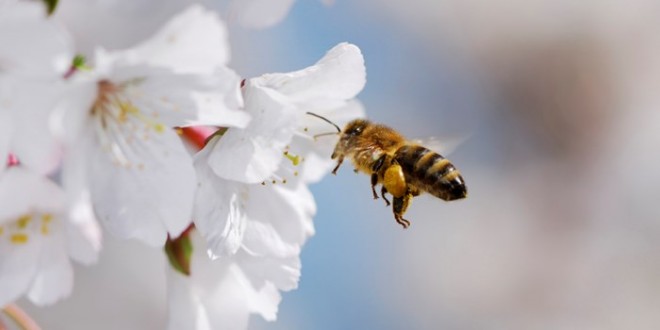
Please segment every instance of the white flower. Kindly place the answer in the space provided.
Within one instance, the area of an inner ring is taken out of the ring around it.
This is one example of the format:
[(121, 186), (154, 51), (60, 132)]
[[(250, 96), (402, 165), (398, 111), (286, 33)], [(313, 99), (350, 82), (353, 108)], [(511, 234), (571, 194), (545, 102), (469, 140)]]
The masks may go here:
[[(295, 187), (300, 184), (298, 178), (305, 176), (305, 159), (309, 156), (314, 160), (313, 164), (327, 170), (331, 162), (329, 156), (333, 139), (315, 141), (311, 136), (310, 127), (325, 133), (333, 127), (317, 118), (307, 115), (306, 111), (314, 111), (332, 117), (332, 110), (345, 110), (352, 115), (359, 116), (362, 108), (348, 101), (356, 96), (365, 84), (365, 70), (362, 55), (356, 46), (343, 43), (333, 48), (315, 65), (299, 71), (283, 74), (269, 74), (247, 81), (244, 88), (245, 109), (253, 118), (247, 127), (239, 129), (230, 129), (220, 138), (214, 137), (195, 158), (199, 189), (197, 194), (194, 219), (196, 226), (208, 241), (213, 254), (234, 253), (240, 245), (245, 226), (247, 200), (249, 195), (243, 192), (249, 189), (264, 190), (263, 185), (284, 184)], [(325, 146), (327, 154), (318, 156), (312, 155), (316, 145)], [(317, 172), (310, 175), (310, 180), (320, 176)]]
[(0, 175), (0, 306), (4, 306), (25, 294), (36, 305), (50, 304), (69, 295), (73, 285), (73, 270), (70, 259), (86, 264), (95, 263), (100, 244), (100, 232), (87, 204), (82, 201), (69, 204), (63, 191), (51, 181), (19, 166), (12, 166)]
[(9, 152), (17, 156), (22, 164), (42, 173), (50, 172), (56, 167), (60, 159), (60, 153), (49, 132), (47, 117), (58, 96), (58, 84), (69, 67), (73, 58), (72, 44), (69, 36), (63, 28), (46, 17), (45, 8), (41, 3), (31, 2), (8, 2), (0, 5), (0, 42), (3, 46), (0, 50), (0, 161), (3, 165)]
[(89, 189), (95, 210), (101, 222), (113, 233), (123, 238), (136, 238), (156, 247), (162, 245), (168, 234), (176, 238), (190, 223), (196, 180), (191, 158), (173, 127), (193, 125), (244, 126), (250, 117), (235, 109), (241, 105), (238, 77), (224, 66), (227, 59), (227, 46), (224, 37), (224, 28), (217, 17), (198, 6), (193, 6), (173, 19), (151, 39), (131, 50), (111, 52), (98, 51), (94, 60), (94, 73), (78, 72), (73, 78), (68, 97), (60, 104), (54, 127), (67, 145), (63, 174), (67, 189)]
[[(238, 274), (249, 281), (239, 281), (246, 292), (260, 292), (265, 289), (290, 290), (296, 288), (300, 273), (299, 255), (302, 245), (314, 232), (312, 218), (315, 212), (315, 202), (305, 183), (320, 178), (320, 171), (307, 173), (306, 159), (314, 159), (310, 165), (319, 166), (325, 174), (331, 165), (330, 155), (333, 139), (315, 140), (311, 135), (336, 130), (331, 125), (306, 114), (308, 110), (332, 118), (335, 111), (346, 111), (345, 121), (361, 115), (361, 106), (352, 100), (365, 84), (365, 72), (362, 55), (357, 47), (349, 44), (339, 44), (313, 66), (295, 72), (283, 74), (271, 74), (248, 80), (243, 89), (246, 110), (253, 118), (246, 128), (230, 128), (223, 136), (217, 135), (210, 139), (205, 148), (195, 156), (198, 184), (195, 206), (194, 219), (196, 227), (208, 243), (209, 254), (217, 258), (219, 276), (232, 278)], [(276, 299), (265, 299), (260, 306), (268, 306), (267, 311), (242, 309), (243, 313), (259, 313), (268, 320), (274, 320), (279, 298), (279, 292)], [(233, 299), (235, 304), (253, 304), (237, 294)], [(191, 278), (198, 276), (192, 267)]]

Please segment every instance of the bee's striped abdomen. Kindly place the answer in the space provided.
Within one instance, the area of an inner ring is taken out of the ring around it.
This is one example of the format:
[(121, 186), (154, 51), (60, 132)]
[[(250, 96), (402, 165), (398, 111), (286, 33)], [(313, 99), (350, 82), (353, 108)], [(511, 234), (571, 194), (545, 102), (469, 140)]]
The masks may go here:
[(462, 177), (457, 169), (449, 161), (439, 154), (419, 145), (405, 145), (398, 149), (394, 157), (397, 162), (401, 165), (407, 181), (411, 184), (421, 188), (427, 192), (437, 197), (447, 201), (464, 198), (467, 194), (466, 186)]

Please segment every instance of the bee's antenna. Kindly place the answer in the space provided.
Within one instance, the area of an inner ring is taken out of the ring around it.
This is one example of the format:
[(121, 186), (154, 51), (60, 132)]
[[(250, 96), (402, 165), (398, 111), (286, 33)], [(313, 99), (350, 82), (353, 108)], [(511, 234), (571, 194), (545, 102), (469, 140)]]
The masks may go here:
[[(316, 117), (332, 125), (337, 129), (337, 133), (340, 133), (341, 131), (340, 127), (328, 119), (324, 117), (314, 113), (310, 112), (306, 112), (306, 114)], [(315, 135), (314, 138), (318, 137), (319, 136), (324, 135), (335, 134), (333, 133), (322, 133), (324, 134)]]
[(336, 135), (339, 133), (331, 132), (326, 132), (328, 133), (323, 133), (314, 135), (313, 138), (316, 140), (318, 137), (332, 135)]

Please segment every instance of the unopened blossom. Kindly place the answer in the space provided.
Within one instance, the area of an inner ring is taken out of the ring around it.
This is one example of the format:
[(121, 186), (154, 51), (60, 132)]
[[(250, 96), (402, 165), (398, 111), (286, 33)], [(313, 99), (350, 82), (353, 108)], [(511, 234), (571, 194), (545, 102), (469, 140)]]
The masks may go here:
[(96, 214), (109, 231), (123, 238), (136, 238), (155, 246), (162, 245), (168, 234), (175, 238), (190, 224), (196, 180), (191, 158), (182, 143), (175, 128), (190, 125), (214, 125), (228, 127), (244, 127), (249, 119), (248, 115), (235, 109), (241, 106), (238, 76), (225, 67), (228, 56), (224, 27), (218, 17), (199, 6), (193, 6), (174, 18), (150, 39), (135, 47), (124, 51), (106, 51), (99, 49), (91, 62), (93, 72), (79, 71), (73, 76), (65, 99), (60, 103), (54, 121), (54, 128), (66, 145), (63, 178), (67, 189), (78, 190), (89, 189)]
[(73, 49), (70, 36), (61, 26), (47, 17), (45, 7), (41, 2), (16, 1), (0, 3), (0, 79), (0, 161), (2, 169), (10, 152), (19, 158), (22, 164), (42, 173), (52, 172), (60, 161), (60, 152), (49, 131), (47, 118), (59, 95), (59, 85), (73, 58)]
[(12, 166), (0, 175), (0, 308), (24, 295), (34, 303), (40, 305), (51, 304), (69, 295), (73, 285), (73, 271), (71, 259), (84, 264), (95, 263), (100, 245), (100, 234), (89, 205), (83, 200), (68, 200), (63, 190), (50, 180), (20, 166)]
[[(329, 146), (337, 140), (327, 136), (316, 139), (312, 135), (336, 131), (335, 127), (306, 113), (310, 111), (341, 123), (362, 115), (362, 108), (353, 99), (365, 84), (365, 70), (362, 55), (356, 46), (343, 43), (333, 48), (315, 65), (296, 72), (266, 75), (246, 81), (243, 90), (245, 109), (253, 118), (246, 128), (232, 128), (211, 138), (204, 149), (195, 156), (195, 166), (199, 180), (194, 215), (195, 225), (207, 242), (208, 252), (222, 266), (216, 266), (214, 277), (224, 279), (245, 278), (238, 282), (241, 289), (231, 296), (235, 304), (252, 304), (242, 300), (254, 295), (240, 293), (276, 289), (278, 299), (263, 299), (266, 309), (252, 310), (243, 307), (241, 317), (247, 319), (249, 313), (258, 313), (268, 320), (274, 320), (279, 300), (279, 291), (287, 291), (296, 288), (300, 274), (300, 252), (303, 244), (314, 232), (312, 218), (315, 212), (315, 202), (306, 184), (321, 177), (318, 173), (306, 174), (308, 157), (327, 174), (331, 163)], [(190, 274), (193, 282), (196, 275), (193, 267)], [(323, 153), (326, 148), (326, 155), (314, 156), (316, 152)], [(228, 299), (218, 296), (214, 300)]]

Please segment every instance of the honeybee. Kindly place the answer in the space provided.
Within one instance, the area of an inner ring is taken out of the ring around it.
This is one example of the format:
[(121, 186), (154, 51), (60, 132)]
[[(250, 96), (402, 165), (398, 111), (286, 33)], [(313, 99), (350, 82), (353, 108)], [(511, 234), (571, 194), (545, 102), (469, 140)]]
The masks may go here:
[(395, 219), (404, 229), (410, 227), (410, 222), (403, 217), (413, 198), (425, 192), (446, 201), (461, 199), (467, 197), (467, 189), (463, 178), (453, 164), (439, 154), (423, 146), (408, 140), (392, 128), (361, 119), (350, 121), (339, 133), (340, 137), (331, 158), (337, 160), (337, 164), (332, 173), (336, 174), (345, 158), (351, 159), (356, 172), (362, 172), (371, 176), (371, 186), (374, 199), (379, 199), (376, 189), (377, 184), (381, 184), (381, 196), (388, 207), (391, 203), (384, 194), (388, 193), (393, 196), (392, 208)]

